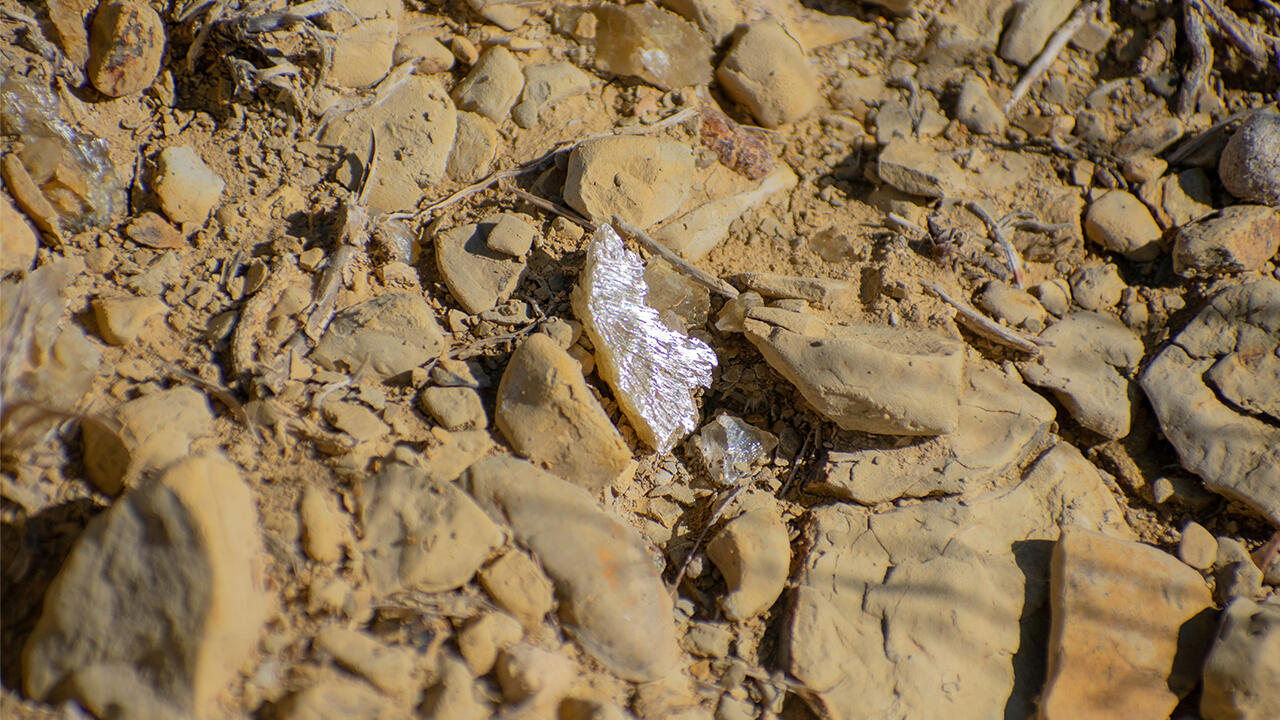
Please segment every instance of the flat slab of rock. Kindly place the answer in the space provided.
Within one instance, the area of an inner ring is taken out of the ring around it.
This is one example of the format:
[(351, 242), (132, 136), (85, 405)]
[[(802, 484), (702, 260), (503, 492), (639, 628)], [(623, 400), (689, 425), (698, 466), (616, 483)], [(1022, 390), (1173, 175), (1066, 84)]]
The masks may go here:
[(516, 452), (560, 477), (594, 493), (630, 480), (636, 468), (630, 450), (605, 412), (587, 386), (579, 363), (546, 334), (532, 334), (512, 354), (498, 389), (495, 422)]
[(526, 462), (505, 456), (483, 460), (470, 468), (463, 481), (479, 503), (494, 517), (503, 519), (511, 526), (517, 540), (535, 554), (553, 581), (560, 599), (562, 619), (584, 648), (618, 676), (635, 682), (653, 681), (674, 669), (677, 651), (670, 596), (638, 533), (599, 506), (587, 491), (555, 477)]
[(141, 717), (158, 707), (183, 716), (215, 717), (216, 697), (225, 690), (256, 648), (272, 602), (257, 574), (262, 548), (256, 506), (251, 491), (233, 464), (218, 455), (191, 458), (171, 467), (160, 478), (125, 495), (86, 527), (47, 593), (43, 612), (23, 651), (23, 678), (26, 695), (40, 700), (68, 690), (85, 707), (120, 716)]
[[(1275, 524), (1280, 525), (1280, 427), (1280, 384), (1273, 380), (1277, 371), (1275, 357), (1280, 347), (1280, 281), (1264, 278), (1223, 290), (1150, 362), (1141, 377), (1141, 385), (1150, 400), (1164, 434), (1177, 451), (1183, 466), (1200, 476), (1210, 490), (1244, 502)], [(1267, 416), (1256, 418), (1251, 410)]]
[(1064, 531), (1053, 553), (1051, 582), (1052, 625), (1050, 635), (1048, 678), (1039, 710), (1044, 720), (1123, 717), (1138, 720), (1164, 720), (1198, 681), (1198, 672), (1214, 631), (1212, 599), (1201, 574), (1158, 548), (1073, 527)]
[(766, 298), (788, 298), (801, 299), (824, 306), (830, 306), (842, 297), (851, 294), (854, 288), (850, 282), (826, 278), (797, 277), (771, 273), (742, 273), (735, 278), (748, 288)]
[(756, 307), (749, 311), (744, 322), (746, 337), (757, 347), (770, 365), (790, 381), (820, 413), (844, 429), (895, 435), (939, 435), (956, 430), (964, 355), (960, 343), (932, 333), (866, 325), (829, 326), (815, 316), (776, 308)]
[(1222, 209), (1214, 216), (1182, 226), (1175, 231), (1173, 238), (1173, 260), (1175, 272), (1182, 274), (1224, 274), (1260, 270), (1280, 247), (1280, 210), (1262, 205), (1234, 205)]
[(963, 494), (985, 488), (991, 481), (1028, 459), (1044, 447), (1056, 412), (1050, 403), (1018, 380), (991, 367), (971, 363), (966, 367), (965, 381), (959, 400), (958, 422), (956, 432), (906, 447), (829, 452), (824, 474), (807, 487), (813, 491), (870, 506), (900, 498)]
[(469, 314), (476, 314), (489, 310), (509, 298), (516, 288), (526, 267), (525, 260), (490, 248), (487, 239), (503, 216), (495, 215), (486, 217), (481, 223), (458, 226), (436, 236), (436, 253), (438, 267), (452, 295)]
[(682, 144), (650, 137), (633, 135), (598, 139), (582, 143), (570, 153), (563, 198), (574, 209), (596, 222), (608, 222), (613, 214), (644, 230), (673, 214), (685, 200), (694, 168), (692, 151)]
[(349, 307), (337, 314), (309, 357), (326, 369), (354, 372), (368, 360), (371, 369), (383, 380), (411, 370), (439, 356), (445, 347), (444, 337), (431, 308), (419, 293), (390, 292)]
[(454, 589), (468, 582), (491, 553), (503, 542), (502, 532), (476, 504), (454, 483), (433, 478), (427, 470), (393, 464), (364, 482), (360, 497), (360, 520), (363, 530), (361, 548), (364, 554), (366, 571), (376, 593), (380, 596), (403, 589), (437, 592)]
[(808, 691), (809, 701), (821, 716), (841, 720), (874, 717), (944, 717), (956, 720), (988, 720), (994, 717), (1031, 717), (1044, 674), (1045, 647), (1033, 639), (1048, 636), (1048, 570), (1053, 544), (1064, 525), (1079, 525), (1129, 538), (1120, 508), (1092, 465), (1072, 447), (1061, 443), (1036, 460), (1019, 484), (964, 501), (939, 500), (874, 514), (868, 509), (839, 503), (814, 509), (805, 536), (811, 546), (798, 573), (782, 645), (784, 666)]
[(896, 189), (911, 195), (931, 197), (956, 196), (966, 185), (963, 171), (949, 156), (943, 155), (914, 140), (901, 138), (892, 141), (881, 151), (878, 161), (877, 171), (881, 180)]
[(1040, 356), (1033, 361), (1019, 362), (1019, 367), (1028, 383), (1051, 390), (1081, 425), (1110, 439), (1122, 438), (1129, 434), (1133, 402), (1138, 390), (1127, 376), (1138, 366), (1144, 351), (1140, 338), (1121, 322), (1110, 316), (1082, 310), (1068, 315), (1039, 335), (1041, 339), (1053, 344), (1042, 346)]

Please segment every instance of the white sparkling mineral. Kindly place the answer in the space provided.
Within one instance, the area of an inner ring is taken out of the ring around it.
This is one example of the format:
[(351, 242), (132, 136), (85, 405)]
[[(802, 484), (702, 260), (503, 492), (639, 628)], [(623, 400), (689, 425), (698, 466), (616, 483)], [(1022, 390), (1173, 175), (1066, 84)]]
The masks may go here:
[(619, 235), (610, 225), (602, 224), (588, 245), (582, 277), (572, 296), (573, 307), (595, 347), (595, 360), (601, 376), (610, 384), (620, 405), (642, 440), (664, 454), (698, 426), (698, 410), (692, 393), (699, 387), (709, 387), (718, 356), (706, 343), (669, 328), (660, 320), (658, 312), (646, 304), (647, 286), (644, 277), (645, 266), (638, 255), (626, 250)]
[(722, 414), (703, 426), (696, 439), (697, 445), (702, 457), (714, 479), (721, 484), (735, 485), (745, 476), (751, 465), (775, 448), (778, 443), (777, 437), (732, 415)]

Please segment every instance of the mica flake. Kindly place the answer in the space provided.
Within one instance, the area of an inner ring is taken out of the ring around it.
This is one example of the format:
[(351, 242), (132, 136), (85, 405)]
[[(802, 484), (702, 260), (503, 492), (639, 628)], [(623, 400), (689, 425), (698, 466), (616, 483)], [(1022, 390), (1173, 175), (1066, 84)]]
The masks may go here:
[(647, 285), (644, 279), (644, 264), (638, 255), (625, 249), (621, 238), (611, 226), (604, 224), (597, 230), (588, 247), (582, 277), (573, 295), (573, 308), (595, 346), (595, 357), (599, 372), (613, 390), (621, 406), (643, 441), (664, 454), (698, 426), (698, 409), (693, 393), (700, 387), (709, 387), (718, 358), (714, 350), (702, 341), (671, 329), (660, 320), (658, 311), (646, 304)]

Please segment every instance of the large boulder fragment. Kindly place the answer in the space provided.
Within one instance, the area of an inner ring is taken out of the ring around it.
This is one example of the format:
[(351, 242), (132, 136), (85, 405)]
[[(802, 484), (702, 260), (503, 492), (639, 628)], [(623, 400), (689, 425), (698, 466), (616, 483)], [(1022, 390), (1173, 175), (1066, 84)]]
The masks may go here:
[(593, 492), (628, 481), (636, 468), (630, 450), (586, 384), (579, 363), (546, 334), (533, 334), (513, 353), (499, 386), (495, 419), (497, 425), (517, 453), (546, 468), (556, 475)]
[(444, 336), (433, 311), (419, 293), (390, 292), (349, 307), (337, 314), (309, 357), (325, 368), (354, 372), (367, 362), (379, 378), (384, 379), (409, 371), (438, 357), (445, 348)]
[(1050, 582), (1052, 615), (1049, 649), (1048, 680), (1039, 709), (1044, 720), (1123, 717), (1138, 720), (1164, 720), (1198, 682), (1198, 671), (1213, 634), (1212, 597), (1199, 573), (1158, 548), (1073, 527), (1064, 533), (1054, 550)]
[(1150, 401), (1166, 437), (1176, 449), (1183, 466), (1200, 476), (1210, 490), (1240, 500), (1280, 526), (1280, 412), (1280, 361), (1280, 281), (1264, 278), (1223, 290), (1150, 362), (1141, 377), (1141, 385)]
[(253, 494), (233, 465), (217, 454), (188, 459), (168, 469), (160, 478), (129, 493), (88, 524), (47, 593), (43, 612), (23, 651), (23, 681), (27, 696), (54, 701), (69, 696), (101, 716), (140, 717), (157, 707), (166, 707), (171, 716), (220, 717), (217, 700), (256, 647), (272, 603), (257, 572), (262, 549)]
[(659, 222), (676, 211), (686, 198), (694, 168), (692, 151), (682, 144), (645, 136), (617, 136), (584, 142), (570, 153), (563, 198), (572, 207), (596, 222), (608, 222), (615, 213), (628, 223), (644, 229)]
[(1262, 720), (1280, 717), (1280, 602), (1273, 600), (1259, 604), (1243, 597), (1231, 602), (1223, 612), (1216, 638), (1205, 662), (1200, 710), (1205, 720)]
[(757, 347), (770, 365), (790, 381), (820, 413), (844, 429), (885, 434), (910, 435), (936, 435), (956, 430), (964, 355), (960, 343), (932, 333), (864, 325), (830, 326), (813, 315), (775, 308), (758, 307), (750, 310), (744, 322), (747, 338)]
[(1069, 315), (1039, 335), (1044, 344), (1037, 359), (1020, 363), (1019, 367), (1028, 383), (1051, 390), (1081, 425), (1110, 439), (1117, 439), (1128, 435), (1133, 404), (1138, 390), (1128, 377), (1138, 366), (1144, 351), (1140, 338), (1121, 322), (1110, 316), (1088, 311), (1081, 311)]
[(481, 461), (469, 469), (464, 481), (474, 497), (493, 517), (506, 520), (518, 541), (534, 553), (556, 585), (563, 620), (582, 646), (621, 678), (639, 682), (655, 680), (674, 669), (676, 646), (671, 599), (639, 534), (599, 506), (587, 491), (553, 476), (524, 461), (502, 456)]
[(379, 596), (403, 589), (437, 592), (456, 588), (468, 582), (503, 539), (501, 531), (472, 500), (452, 482), (436, 479), (426, 470), (394, 463), (364, 483), (360, 498), (360, 520), (363, 532), (361, 545), (365, 558), (366, 573)]
[(90, 415), (81, 422), (86, 474), (101, 491), (114, 495), (134, 484), (145, 470), (161, 469), (187, 456), (193, 439), (211, 434), (213, 430), (213, 414), (204, 393), (189, 387), (179, 387), (142, 396), (117, 407), (104, 416)]

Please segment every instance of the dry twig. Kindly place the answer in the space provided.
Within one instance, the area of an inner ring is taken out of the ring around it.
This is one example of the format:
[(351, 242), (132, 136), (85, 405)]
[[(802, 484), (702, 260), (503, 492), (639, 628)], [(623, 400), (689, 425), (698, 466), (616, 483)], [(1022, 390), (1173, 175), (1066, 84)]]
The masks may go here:
[(950, 296), (936, 284), (921, 280), (921, 285), (924, 289), (955, 308), (958, 312), (961, 322), (973, 332), (997, 343), (1037, 356), (1044, 341), (1029, 335), (1009, 329), (995, 322), (967, 304)]
[(1005, 256), (1005, 261), (1013, 276), (1017, 287), (1021, 289), (1025, 287), (1025, 276), (1022, 265), (1021, 257), (1004, 232), (1004, 226), (1002, 222), (996, 222), (985, 209), (975, 201), (967, 201), (964, 206), (983, 221), (993, 239), (1001, 248)]
[(1087, 20), (1099, 10), (1100, 3), (1095, 1), (1086, 3), (1078, 7), (1071, 17), (1052, 35), (1042, 51), (1028, 68), (1013, 89), (1009, 99), (1003, 108), (1004, 113), (1008, 115), (1031, 87), (1045, 72)]
[(1192, 64), (1184, 75), (1183, 83), (1179, 90), (1176, 109), (1179, 117), (1185, 119), (1194, 113), (1201, 93), (1205, 90), (1207, 79), (1213, 63), (1213, 49), (1208, 37), (1206, 27), (1197, 0), (1183, 0), (1183, 30), (1192, 48)]

